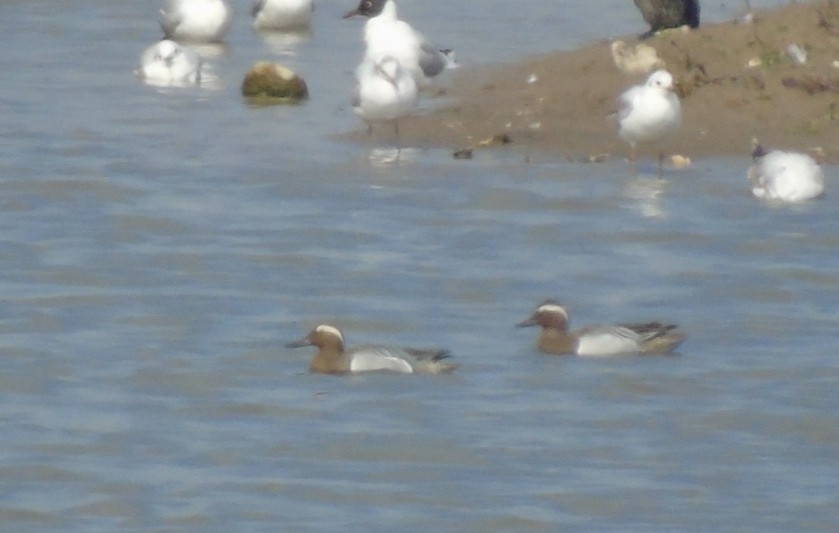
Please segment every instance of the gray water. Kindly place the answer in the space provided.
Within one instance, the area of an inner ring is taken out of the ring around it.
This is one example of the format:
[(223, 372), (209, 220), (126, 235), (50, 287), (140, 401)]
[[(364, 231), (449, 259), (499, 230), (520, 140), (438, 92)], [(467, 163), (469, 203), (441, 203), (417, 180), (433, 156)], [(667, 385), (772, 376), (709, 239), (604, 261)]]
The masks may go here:
[[(141, 51), (158, 37), (155, 2), (27, 0), (0, 3), (2, 141), (0, 145), (0, 355), (0, 531), (57, 531), (831, 531), (839, 520), (839, 354), (837, 350), (837, 168), (829, 166), (827, 197), (795, 207), (770, 207), (749, 196), (744, 177), (748, 159), (709, 159), (657, 181), (647, 161), (633, 178), (622, 160), (589, 166), (538, 155), (527, 165), (516, 151), (481, 152), (472, 161), (455, 161), (448, 150), (406, 148), (395, 161), (390, 147), (339, 142), (336, 136), (363, 127), (347, 105), (355, 63), (361, 55), (361, 21), (339, 20), (352, 2), (319, 1), (312, 38), (293, 45), (264, 41), (247, 26), (248, 2), (240, 2), (228, 49), (207, 60), (217, 80), (211, 87), (166, 90), (143, 86), (132, 75)], [(524, 10), (500, 1), (458, 2), (403, 0), (402, 13), (437, 42), (455, 47), (463, 65), (502, 61), (644, 30), (631, 2), (533, 1)], [(543, 356), (534, 350), (535, 331), (512, 328), (546, 297), (561, 298), (575, 323), (655, 319), (678, 321), (690, 336), (676, 356), (586, 359)], [(449, 347), (462, 366), (455, 375), (333, 377), (306, 373), (311, 351), (282, 348), (324, 320), (341, 325), (349, 341)], [(312, 99), (301, 106), (254, 108), (242, 102), (237, 89), (245, 69), (258, 59), (281, 59), (309, 81)], [(704, 3), (707, 21), (736, 17), (740, 2)]]

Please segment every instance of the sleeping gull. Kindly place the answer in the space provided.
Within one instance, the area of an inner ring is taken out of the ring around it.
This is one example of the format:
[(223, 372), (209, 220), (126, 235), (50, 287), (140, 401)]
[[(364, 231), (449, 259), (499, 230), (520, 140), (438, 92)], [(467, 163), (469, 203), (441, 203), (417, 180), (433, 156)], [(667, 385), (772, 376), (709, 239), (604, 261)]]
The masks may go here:
[(186, 86), (199, 84), (201, 77), (201, 58), (193, 51), (170, 40), (164, 39), (148, 47), (142, 54), (140, 58), (140, 65), (136, 72), (137, 76), (148, 84), (160, 86)]
[[(636, 148), (638, 143), (655, 142), (676, 131), (681, 126), (681, 104), (674, 90), (673, 76), (665, 70), (658, 70), (651, 74), (644, 85), (634, 86), (623, 93), (619, 99), (620, 107), (619, 116), (619, 136), (630, 145), (630, 160), (634, 164), (637, 158)], [(661, 175), (664, 156), (663, 151), (659, 151), (659, 175)]]
[(398, 121), (413, 110), (417, 102), (417, 87), (412, 77), (402, 66), (397, 58), (391, 55), (384, 55), (374, 61), (367, 59), (359, 66), (356, 72), (358, 83), (352, 98), (352, 104), (355, 111), (368, 125), (368, 131), (372, 133), (372, 122), (393, 122), (395, 134), (398, 138), (399, 128)]
[(785, 202), (797, 202), (809, 200), (821, 196), (824, 192), (824, 176), (822, 167), (808, 154), (775, 150), (766, 153), (760, 144), (755, 143), (755, 148), (752, 154), (754, 160), (746, 175), (751, 183), (753, 195), (761, 199)]
[(357, 8), (345, 14), (344, 18), (360, 15), (368, 17), (364, 33), (364, 38), (366, 45), (366, 59), (374, 59), (387, 54), (395, 57), (400, 63), (413, 77), (418, 87), (423, 88), (429, 85), (430, 79), (441, 73), (449, 63), (445, 54), (428, 43), (423, 36), (408, 24), (397, 17), (397, 9), (394, 0), (361, 0)]

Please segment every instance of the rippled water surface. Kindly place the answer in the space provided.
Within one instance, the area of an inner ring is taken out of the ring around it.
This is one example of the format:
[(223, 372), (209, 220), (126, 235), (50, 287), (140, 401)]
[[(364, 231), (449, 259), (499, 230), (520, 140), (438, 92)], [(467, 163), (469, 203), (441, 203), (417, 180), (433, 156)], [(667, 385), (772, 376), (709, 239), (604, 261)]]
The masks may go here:
[[(406, 147), (396, 160), (391, 147), (341, 143), (336, 136), (362, 126), (347, 105), (355, 63), (361, 54), (361, 21), (340, 20), (352, 2), (319, 1), (313, 36), (297, 44), (252, 33), (243, 1), (226, 48), (208, 58), (214, 83), (199, 89), (156, 89), (139, 84), (132, 74), (141, 51), (158, 37), (155, 2), (63, 2), (33, 0), (0, 4), (3, 127), (0, 131), (0, 350), (3, 369), (0, 373), (0, 522), (4, 531), (749, 531), (831, 531), (839, 520), (839, 414), (837, 168), (828, 168), (828, 195), (796, 207), (771, 207), (754, 200), (745, 190), (746, 159), (706, 159), (658, 181), (649, 162), (632, 178), (623, 160), (588, 166), (537, 155), (528, 165), (516, 151), (481, 152), (472, 161), (455, 161), (448, 151)], [(606, 12), (599, 3), (537, 1), (517, 10), (502, 1), (458, 2), (403, 0), (402, 13), (438, 43), (454, 46), (463, 65), (501, 61), (645, 29), (630, 1)], [(677, 356), (586, 359), (543, 356), (534, 350), (535, 331), (512, 327), (548, 296), (562, 299), (576, 323), (651, 319), (676, 320), (690, 335)], [(282, 348), (323, 320), (342, 326), (349, 341), (450, 347), (462, 367), (454, 375), (333, 377), (306, 373), (310, 351)], [(248, 107), (237, 94), (242, 74), (257, 59), (280, 59), (308, 78), (312, 99), (299, 107)], [(724, 20), (738, 15), (738, 1), (704, 6), (706, 19)]]

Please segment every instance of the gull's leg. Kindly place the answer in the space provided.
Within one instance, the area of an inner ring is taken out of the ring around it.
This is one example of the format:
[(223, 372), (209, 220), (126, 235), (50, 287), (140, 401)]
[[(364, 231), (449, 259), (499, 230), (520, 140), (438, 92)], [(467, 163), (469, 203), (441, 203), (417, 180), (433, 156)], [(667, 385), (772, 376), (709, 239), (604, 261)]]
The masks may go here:
[(658, 175), (659, 179), (663, 179), (663, 165), (665, 156), (663, 150), (659, 150), (658, 165)]
[(630, 146), (629, 161), (630, 161), (633, 175), (637, 175), (638, 171), (637, 170), (637, 150), (636, 146), (633, 142)]

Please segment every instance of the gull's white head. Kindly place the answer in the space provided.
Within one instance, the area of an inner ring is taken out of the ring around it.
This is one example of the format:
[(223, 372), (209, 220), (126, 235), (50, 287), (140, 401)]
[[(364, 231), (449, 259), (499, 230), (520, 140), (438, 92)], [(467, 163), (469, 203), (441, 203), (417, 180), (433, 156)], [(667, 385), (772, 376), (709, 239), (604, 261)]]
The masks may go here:
[(181, 47), (176, 43), (170, 40), (161, 40), (156, 47), (155, 59), (163, 61), (167, 63), (172, 63), (182, 52)]
[(669, 91), (674, 89), (674, 82), (673, 77), (667, 70), (657, 70), (650, 75), (646, 83), (647, 87), (661, 88), (661, 89)]

